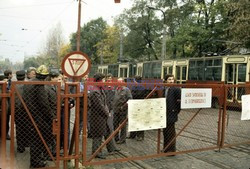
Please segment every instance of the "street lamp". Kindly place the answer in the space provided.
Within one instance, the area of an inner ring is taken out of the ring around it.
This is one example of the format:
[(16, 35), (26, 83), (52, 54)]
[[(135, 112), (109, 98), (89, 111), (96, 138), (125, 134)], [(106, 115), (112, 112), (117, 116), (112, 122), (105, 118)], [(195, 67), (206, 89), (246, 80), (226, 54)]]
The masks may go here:
[(146, 7), (152, 10), (157, 10), (162, 12), (163, 16), (163, 34), (162, 45), (161, 58), (164, 60), (166, 57), (166, 43), (167, 27), (166, 20), (166, 16), (163, 10), (156, 8), (148, 6)]

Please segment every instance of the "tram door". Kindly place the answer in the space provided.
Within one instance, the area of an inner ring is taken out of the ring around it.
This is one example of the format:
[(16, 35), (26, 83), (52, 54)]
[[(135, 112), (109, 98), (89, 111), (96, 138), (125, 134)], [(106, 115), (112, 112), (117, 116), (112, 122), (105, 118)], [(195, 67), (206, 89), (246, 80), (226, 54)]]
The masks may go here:
[(118, 76), (124, 78), (128, 77), (128, 68), (120, 68), (120, 76)]
[(175, 79), (176, 77), (176, 82), (180, 84), (186, 83), (187, 77), (187, 66), (185, 65), (181, 66), (176, 66), (176, 74)]
[[(247, 64), (245, 63), (241, 63), (237, 64), (226, 64), (226, 71), (225, 76), (226, 84), (230, 84), (235, 85), (245, 84), (246, 80), (246, 70)], [(230, 88), (227, 95), (227, 99), (230, 101), (234, 101), (236, 100), (241, 101), (241, 96), (245, 94), (245, 88), (239, 87), (234, 87)]]

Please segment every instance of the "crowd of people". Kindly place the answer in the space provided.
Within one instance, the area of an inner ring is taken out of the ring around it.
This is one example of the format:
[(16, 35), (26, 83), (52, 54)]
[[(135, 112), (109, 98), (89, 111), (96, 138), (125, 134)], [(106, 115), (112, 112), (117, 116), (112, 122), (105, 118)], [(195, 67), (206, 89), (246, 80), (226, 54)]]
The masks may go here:
[[(16, 129), (17, 153), (23, 153), (26, 147), (30, 147), (30, 167), (35, 168), (46, 167), (46, 160), (51, 159), (41, 138), (45, 141), (53, 156), (55, 156), (56, 150), (55, 148), (56, 144), (55, 137), (52, 133), (52, 121), (56, 118), (57, 106), (57, 92), (63, 92), (65, 83), (67, 79), (60, 71), (49, 71), (45, 65), (42, 65), (37, 68), (31, 67), (27, 71), (21, 70), (16, 72), (16, 79), (20, 81), (47, 81), (60, 82), (62, 91), (58, 91), (56, 85), (43, 85), (39, 84), (23, 85), (17, 85), (16, 89), (20, 94), (27, 105), (30, 113), (27, 113), (23, 105), (17, 96), (15, 100), (15, 121)], [(88, 105), (87, 122), (88, 138), (92, 138), (92, 152), (94, 155), (102, 143), (103, 139), (107, 139), (118, 127), (121, 130), (106, 144), (107, 151), (111, 154), (121, 151), (116, 144), (126, 144), (126, 139), (135, 139), (138, 141), (144, 141), (144, 131), (131, 132), (127, 136), (127, 125), (122, 125), (128, 114), (128, 100), (133, 99), (144, 99), (150, 93), (150, 89), (138, 89), (138, 85), (131, 88), (123, 85), (112, 85), (113, 79), (112, 74), (105, 75), (101, 73), (96, 73), (93, 78), (93, 81), (98, 83), (90, 88), (88, 88)], [(178, 114), (180, 111), (180, 104), (181, 90), (177, 87), (164, 87), (162, 94), (156, 97), (165, 97), (167, 107), (166, 111), (167, 121), (166, 128), (163, 129), (164, 143), (162, 152), (172, 152), (176, 151), (175, 128), (175, 123), (178, 119)], [(60, 148), (64, 148), (65, 123), (68, 124), (68, 140), (70, 140), (70, 134), (69, 121), (66, 123), (64, 119), (64, 108), (65, 104), (62, 99), (61, 104)], [(7, 92), (11, 92), (12, 71), (6, 70), (3, 75), (0, 75), (0, 81), (5, 81), (7, 84)], [(10, 140), (9, 131), (10, 105), (10, 99), (7, 102), (6, 139)], [(83, 100), (81, 97), (80, 102), (80, 134), (83, 127)], [(84, 83), (89, 80), (87, 75), (81, 80), (80, 87), (80, 92), (83, 93), (84, 89)], [(166, 75), (164, 79), (166, 83), (174, 83), (174, 75)], [(70, 115), (70, 109), (75, 106), (74, 99), (69, 99), (68, 105), (69, 109), (69, 117)], [(105, 159), (107, 155), (100, 150), (95, 157)], [(139, 76), (135, 76), (134, 83), (141, 83), (143, 79)], [(121, 83), (126, 83), (126, 79), (118, 78), (116, 82)], [(101, 82), (106, 82), (104, 86)], [(40, 136), (38, 131), (40, 131)]]

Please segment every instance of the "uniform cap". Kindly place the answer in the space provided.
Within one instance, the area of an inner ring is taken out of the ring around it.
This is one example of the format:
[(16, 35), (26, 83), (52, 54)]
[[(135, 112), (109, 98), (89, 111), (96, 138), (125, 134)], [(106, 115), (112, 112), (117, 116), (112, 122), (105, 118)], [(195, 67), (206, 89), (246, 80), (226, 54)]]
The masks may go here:
[(44, 65), (42, 65), (38, 67), (36, 71), (37, 74), (46, 75), (50, 74), (49, 73), (48, 68)]
[(25, 73), (27, 73), (23, 70), (20, 70), (16, 72), (16, 74), (17, 80), (21, 80), (25, 79)]

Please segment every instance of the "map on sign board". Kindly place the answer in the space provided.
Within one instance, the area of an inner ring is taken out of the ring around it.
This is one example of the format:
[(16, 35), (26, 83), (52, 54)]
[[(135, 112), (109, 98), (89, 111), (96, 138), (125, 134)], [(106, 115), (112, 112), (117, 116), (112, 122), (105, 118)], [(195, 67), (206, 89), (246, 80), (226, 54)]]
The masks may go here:
[(250, 120), (250, 106), (249, 108), (250, 102), (250, 95), (242, 95), (242, 109), (241, 120)]
[(158, 98), (156, 99), (143, 99), (129, 100), (128, 103), (128, 130), (129, 132), (134, 131), (148, 130), (164, 128), (166, 127), (166, 98)]
[(91, 65), (90, 61), (87, 55), (81, 52), (73, 52), (67, 55), (66, 55), (62, 63), (62, 69), (66, 76), (73, 77), (82, 77), (86, 74), (87, 74), (90, 69), (90, 65)]

